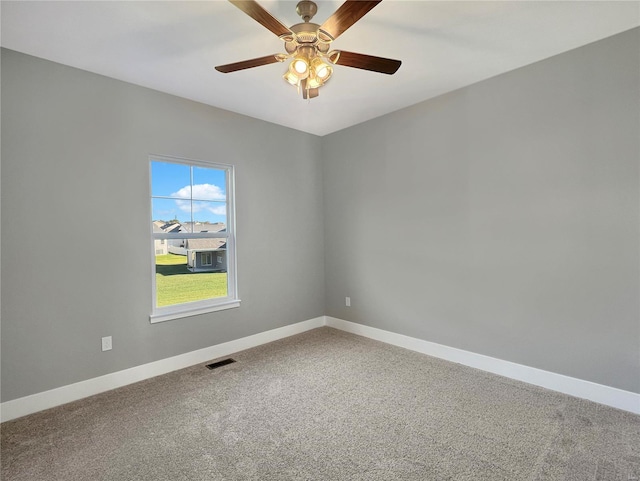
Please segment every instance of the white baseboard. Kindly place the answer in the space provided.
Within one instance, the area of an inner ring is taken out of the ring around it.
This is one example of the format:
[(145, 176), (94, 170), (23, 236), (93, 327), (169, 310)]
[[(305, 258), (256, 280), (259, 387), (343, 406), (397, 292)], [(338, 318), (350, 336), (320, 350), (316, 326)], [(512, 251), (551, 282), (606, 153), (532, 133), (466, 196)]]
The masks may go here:
[(580, 398), (585, 399), (634, 413), (640, 415), (640, 394), (635, 393), (571, 377), (494, 358), (383, 330), (331, 317), (325, 316), (327, 326), (439, 358), (535, 385)]
[(54, 389), (5, 402), (0, 405), (0, 420), (4, 422), (73, 401), (150, 378), (238, 352), (250, 348), (307, 331), (315, 328), (322, 327), (325, 323), (325, 317), (316, 318), (250, 336), (209, 347), (153, 362)]
[(635, 413), (640, 415), (640, 394), (635, 393), (482, 355), (387, 331), (327, 316), (316, 318), (235, 340), (124, 370), (2, 403), (0, 407), (0, 422), (7, 421), (113, 389), (214, 359), (323, 326), (327, 326), (432, 356), (574, 396)]

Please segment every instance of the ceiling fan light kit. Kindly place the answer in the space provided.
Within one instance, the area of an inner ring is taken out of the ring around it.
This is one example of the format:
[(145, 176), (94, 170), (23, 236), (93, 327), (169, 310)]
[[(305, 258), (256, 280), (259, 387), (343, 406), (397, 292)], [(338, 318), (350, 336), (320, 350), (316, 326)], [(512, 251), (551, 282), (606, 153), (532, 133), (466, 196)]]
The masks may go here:
[(317, 5), (311, 0), (302, 0), (297, 4), (296, 11), (304, 21), (288, 28), (271, 15), (254, 0), (229, 0), (231, 3), (278, 36), (284, 43), (286, 54), (280, 53), (240, 62), (215, 67), (219, 72), (228, 73), (278, 62), (284, 62), (291, 59), (288, 70), (284, 73), (283, 78), (286, 82), (296, 87), (304, 99), (310, 99), (318, 96), (319, 90), (333, 75), (333, 65), (340, 65), (388, 74), (394, 74), (401, 65), (401, 61), (338, 50), (330, 51), (330, 44), (340, 35), (361, 18), (381, 1), (349, 0), (342, 4), (334, 14), (321, 25), (309, 22), (317, 12)]

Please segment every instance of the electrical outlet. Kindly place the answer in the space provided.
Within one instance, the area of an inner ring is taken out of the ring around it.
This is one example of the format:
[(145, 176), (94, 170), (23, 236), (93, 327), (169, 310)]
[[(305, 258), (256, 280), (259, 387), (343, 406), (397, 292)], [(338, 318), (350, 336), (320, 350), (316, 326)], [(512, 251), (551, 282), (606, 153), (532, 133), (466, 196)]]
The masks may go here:
[(350, 297), (346, 297), (345, 300), (345, 305), (348, 307), (352, 306), (351, 305), (351, 301)]
[(112, 336), (108, 336), (106, 337), (102, 337), (102, 351), (107, 351), (112, 349)]

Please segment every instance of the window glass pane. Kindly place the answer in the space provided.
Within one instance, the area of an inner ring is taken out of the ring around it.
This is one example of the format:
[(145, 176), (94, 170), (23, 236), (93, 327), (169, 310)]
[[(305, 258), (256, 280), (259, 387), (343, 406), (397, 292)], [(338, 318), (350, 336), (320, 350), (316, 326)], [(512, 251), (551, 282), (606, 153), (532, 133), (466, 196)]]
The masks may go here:
[(174, 197), (179, 198), (189, 199), (191, 192), (190, 186), (191, 184), (191, 177), (190, 166), (181, 164), (153, 161), (151, 162), (152, 196)]
[[(161, 307), (215, 298), (226, 297), (228, 292), (226, 265), (226, 248), (219, 248), (224, 244), (219, 244), (218, 247), (206, 247), (196, 241), (219, 241), (216, 239), (188, 239), (192, 242), (185, 251), (187, 255), (165, 254), (156, 254), (156, 306)], [(205, 265), (203, 261), (211, 261), (211, 265)], [(225, 243), (225, 238), (220, 240)]]
[[(194, 232), (200, 232), (204, 231), (215, 232), (219, 231), (225, 228), (227, 223), (227, 217), (226, 213), (227, 207), (225, 202), (193, 201), (192, 207), (193, 209), (193, 217), (196, 224), (194, 227)], [(198, 226), (199, 223), (204, 225)]]
[(191, 201), (176, 199), (177, 200), (167, 199), (154, 199), (152, 201), (152, 221), (157, 222), (174, 223), (178, 222), (182, 224), (185, 224), (191, 221), (190, 217), (191, 205)]
[(226, 171), (219, 169), (213, 169), (193, 166), (193, 199), (198, 200), (221, 201), (226, 201)]

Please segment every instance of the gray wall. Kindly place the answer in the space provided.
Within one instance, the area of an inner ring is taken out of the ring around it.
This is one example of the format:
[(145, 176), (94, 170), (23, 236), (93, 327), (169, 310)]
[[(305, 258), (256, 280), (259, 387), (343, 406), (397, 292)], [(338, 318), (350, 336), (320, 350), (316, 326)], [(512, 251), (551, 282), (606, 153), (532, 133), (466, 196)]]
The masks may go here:
[[(636, 29), (488, 80), (323, 138), (327, 315), (615, 387), (640, 393), (639, 233), (640, 29)], [(345, 296), (351, 296), (352, 308), (345, 307)]]
[[(322, 189), (320, 163), (307, 153), (320, 151), (320, 138), (11, 51), (2, 50), (2, 327), (2, 402), (323, 315), (324, 310)], [(236, 165), (238, 279), (241, 308), (151, 325), (149, 320), (151, 297), (150, 215), (148, 154), (152, 153), (225, 162)], [(101, 352), (100, 337), (113, 335), (113, 351)], [(306, 152), (298, 158), (283, 156), (283, 152)]]

